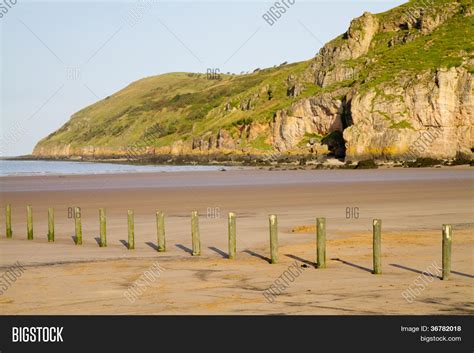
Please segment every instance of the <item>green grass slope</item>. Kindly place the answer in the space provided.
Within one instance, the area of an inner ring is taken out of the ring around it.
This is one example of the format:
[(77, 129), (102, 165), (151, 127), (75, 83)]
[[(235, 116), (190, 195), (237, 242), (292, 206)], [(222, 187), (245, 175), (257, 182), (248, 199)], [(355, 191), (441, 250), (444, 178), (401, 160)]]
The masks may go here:
[[(222, 127), (231, 127), (239, 122), (260, 121), (269, 121), (276, 110), (286, 107), (293, 101), (287, 97), (285, 81), (289, 74), (302, 72), (308, 65), (308, 61), (263, 70), (244, 75), (221, 75), (219, 80), (208, 79), (206, 74), (184, 73), (171, 73), (147, 78), (134, 82), (124, 89), (74, 114), (65, 125), (39, 142), (38, 146), (45, 147), (63, 145), (70, 145), (74, 147), (95, 146), (121, 147), (138, 142), (149, 135), (160, 136), (155, 142), (158, 147), (179, 139), (188, 139), (195, 135), (209, 131), (216, 131)], [(255, 107), (248, 111), (236, 109), (223, 115), (224, 106), (237, 107), (249, 97), (263, 89), (266, 90), (266, 98), (252, 102)]]

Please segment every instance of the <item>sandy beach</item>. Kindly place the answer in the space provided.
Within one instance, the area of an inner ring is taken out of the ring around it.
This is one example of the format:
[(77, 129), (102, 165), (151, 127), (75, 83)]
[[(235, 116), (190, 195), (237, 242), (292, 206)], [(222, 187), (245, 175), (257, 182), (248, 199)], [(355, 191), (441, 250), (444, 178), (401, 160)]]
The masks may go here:
[[(0, 265), (2, 273), (18, 260), (26, 270), (0, 297), (0, 313), (6, 314), (336, 314), (474, 314), (473, 282), (474, 278), (474, 173), (467, 167), (436, 169), (404, 169), (295, 171), (231, 170), (227, 171), (93, 175), (0, 177), (1, 197)], [(441, 281), (436, 274), (422, 275), (431, 266), (441, 266), (441, 224), (453, 224), (453, 254), (452, 273), (449, 281)], [(327, 217), (327, 269), (314, 269), (316, 251), (314, 225), (316, 217)], [(383, 220), (382, 261), (383, 275), (372, 275), (372, 221), (375, 217)], [(156, 262), (163, 269), (158, 278), (147, 284), (133, 303), (123, 293)], [(268, 214), (277, 214), (279, 227), (279, 264), (269, 265)], [(290, 267), (299, 267), (298, 276), (270, 303), (263, 292)], [(227, 260), (227, 212), (237, 213), (237, 259)], [(202, 256), (191, 257), (190, 212), (199, 210)], [(156, 252), (155, 210), (165, 212), (167, 253)], [(70, 210), (81, 206), (84, 245), (76, 246), (73, 241), (74, 223)], [(106, 207), (108, 248), (99, 248), (96, 238), (99, 234), (98, 210)], [(127, 208), (135, 211), (135, 250), (129, 250), (123, 245), (127, 238)], [(55, 243), (47, 243), (47, 207), (54, 207), (56, 239)], [(26, 204), (33, 205), (34, 241), (26, 240)], [(410, 302), (402, 295), (421, 275), (426, 284)], [(5, 239), (5, 206), (9, 202), (12, 206), (13, 239)]]

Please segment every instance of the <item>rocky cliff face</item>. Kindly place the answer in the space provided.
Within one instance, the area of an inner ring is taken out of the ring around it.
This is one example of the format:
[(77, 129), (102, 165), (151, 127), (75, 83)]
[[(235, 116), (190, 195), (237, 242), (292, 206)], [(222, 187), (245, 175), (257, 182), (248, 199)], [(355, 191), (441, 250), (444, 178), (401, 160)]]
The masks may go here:
[(272, 124), (273, 140), (273, 144), (279, 151), (292, 150), (305, 136), (314, 134), (324, 136), (336, 131), (343, 131), (343, 125), (342, 119), (343, 113), (343, 104), (341, 100), (333, 97), (327, 93), (322, 95), (301, 100), (294, 104), (287, 110), (277, 112)]
[(436, 73), (428, 73), (411, 78), (400, 78), (400, 85), (395, 86), (391, 85), (382, 86), (383, 91), (373, 89), (366, 92), (352, 92), (349, 100), (352, 121), (352, 125), (345, 130), (343, 134), (347, 149), (347, 158), (353, 160), (371, 158), (404, 159), (411, 156), (408, 150), (429, 130), (437, 137), (423, 148), (419, 147), (414, 150), (417, 157), (448, 158), (453, 158), (460, 154), (468, 156), (474, 146), (472, 131), (474, 124), (472, 100), (473, 81), (472, 76), (464, 68), (439, 69)]
[(342, 81), (353, 78), (357, 73), (357, 68), (344, 64), (347, 60), (356, 59), (368, 52), (372, 41), (379, 28), (379, 23), (377, 17), (367, 12), (360, 17), (352, 21), (348, 31), (341, 37), (325, 45), (320, 51), (306, 74), (312, 76), (316, 84), (322, 87), (326, 87), (336, 82)]
[[(446, 158), (471, 157), (474, 144), (473, 79), (473, 48), (474, 26), (472, 1), (463, 0), (449, 1), (433, 0), (427, 8), (427, 1), (413, 1), (378, 16), (367, 12), (352, 21), (347, 32), (325, 45), (311, 61), (261, 70), (237, 78), (229, 76), (214, 86), (200, 81), (201, 89), (189, 94), (163, 97), (172, 85), (162, 89), (154, 88), (158, 97), (152, 101), (141, 99), (133, 105), (127, 104), (103, 124), (91, 125), (96, 117), (103, 116), (118, 103), (115, 97), (85, 109), (62, 128), (38, 144), (34, 151), (36, 156), (79, 156), (126, 155), (130, 144), (123, 144), (128, 132), (140, 130), (134, 127), (134, 120), (151, 121), (141, 136), (147, 136), (148, 130), (159, 131), (157, 139), (140, 147), (144, 155), (168, 154), (183, 155), (221, 153), (225, 154), (250, 153), (254, 154), (293, 153), (322, 156), (331, 153), (353, 161), (371, 158), (393, 160), (413, 159), (419, 157)], [(89, 138), (96, 130), (113, 137), (107, 146), (101, 145), (102, 139)], [(187, 115), (184, 121), (162, 119), (168, 115)], [(193, 87), (197, 86), (195, 74), (189, 74), (186, 83)], [(149, 97), (153, 93), (145, 90), (142, 97)], [(78, 135), (87, 141), (71, 138)]]

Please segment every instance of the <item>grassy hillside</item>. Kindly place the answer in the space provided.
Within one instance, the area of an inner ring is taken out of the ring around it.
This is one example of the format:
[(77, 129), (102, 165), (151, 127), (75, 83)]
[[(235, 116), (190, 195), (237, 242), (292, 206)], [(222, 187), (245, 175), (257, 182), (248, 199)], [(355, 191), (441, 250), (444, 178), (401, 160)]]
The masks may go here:
[[(182, 73), (173, 73), (147, 78), (137, 81), (120, 91), (74, 114), (65, 125), (38, 143), (42, 146), (62, 144), (71, 144), (75, 146), (122, 146), (139, 141), (149, 135), (160, 136), (155, 146), (165, 145), (176, 139), (187, 139), (208, 131), (216, 131), (222, 127), (231, 127), (237, 124), (253, 121), (270, 121), (275, 111), (288, 106), (293, 101), (287, 96), (285, 80), (290, 73), (301, 73), (308, 65), (308, 61), (263, 70), (244, 75), (221, 75), (219, 80), (208, 79), (206, 74)], [(240, 105), (255, 93), (263, 90), (264, 94), (258, 99), (251, 102), (251, 110), (241, 110)], [(231, 110), (223, 115), (225, 105), (230, 105)], [(314, 85), (313, 91), (318, 88)]]

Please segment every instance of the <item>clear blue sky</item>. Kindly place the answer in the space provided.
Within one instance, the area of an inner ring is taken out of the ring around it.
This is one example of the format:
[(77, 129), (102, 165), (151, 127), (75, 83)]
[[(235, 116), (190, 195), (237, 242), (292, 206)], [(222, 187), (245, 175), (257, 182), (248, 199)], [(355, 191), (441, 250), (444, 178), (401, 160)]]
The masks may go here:
[(65, 1), (45, 2), (15, 0), (17, 1), (0, 20), (1, 42), (1, 83), (0, 156), (29, 154), (38, 140), (62, 126), (73, 113), (121, 89), (130, 83), (143, 77), (178, 71), (205, 72), (207, 68), (219, 68), (221, 72), (239, 73), (282, 63), (306, 60), (314, 56), (323, 43), (346, 31), (351, 19), (360, 15), (365, 11), (382, 12), (405, 2), (384, 0), (360, 1), (296, 1), (272, 27), (261, 18), (274, 2), (255, 1), (181, 1), (165, 2), (156, 0), (129, 2), (108, 1), (94, 2), (69, 2)]

